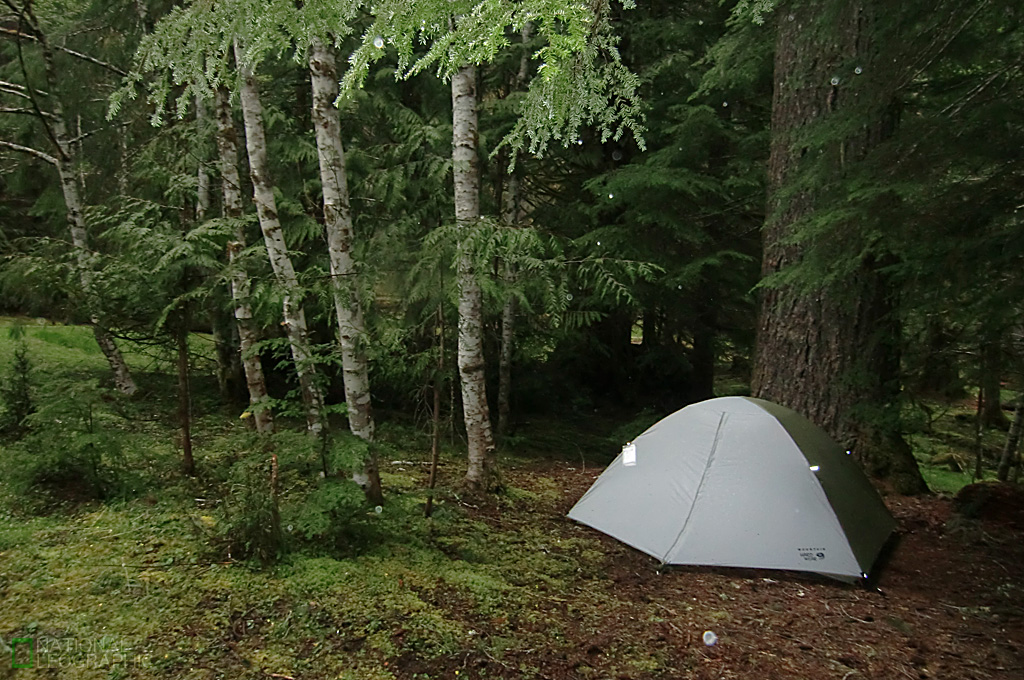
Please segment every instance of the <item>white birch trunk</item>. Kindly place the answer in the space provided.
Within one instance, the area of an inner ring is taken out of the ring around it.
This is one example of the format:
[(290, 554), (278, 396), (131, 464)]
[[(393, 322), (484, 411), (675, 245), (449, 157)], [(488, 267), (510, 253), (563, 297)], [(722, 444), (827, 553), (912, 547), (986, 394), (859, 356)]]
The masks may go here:
[[(498, 474), (486, 392), (485, 363), (483, 348), (482, 295), (476, 278), (475, 265), (469, 253), (462, 252), (458, 262), (459, 314), (458, 363), (462, 390), (464, 417), (468, 443), (468, 464), (465, 484), (473, 490), (488, 490), (498, 485)], [(480, 179), (477, 150), (477, 107), (475, 66), (465, 66), (452, 76), (454, 201), (457, 223), (465, 230), (472, 228), (480, 217), (479, 198)]]
[[(247, 274), (239, 265), (238, 258), (245, 245), (245, 233), (239, 224), (236, 228), (235, 238), (228, 246), (229, 263), (233, 272), (230, 284), (234, 313), (239, 335), (239, 348), (249, 395), (249, 409), (252, 414), (257, 431), (261, 433), (271, 433), (274, 429), (273, 412), (266, 404), (268, 394), (260, 356), (254, 349), (260, 338), (252, 321), (252, 309), (249, 301), (250, 283)], [(227, 94), (221, 89), (216, 96), (216, 112), (218, 159), (220, 167), (224, 217), (237, 220), (242, 214), (242, 199), (238, 167), (237, 138)]]
[[(335, 55), (332, 47), (315, 40), (310, 47), (309, 62), (312, 92), (312, 118), (316, 134), (324, 210), (324, 218), (332, 280), (332, 290), (337, 319), (349, 426), (355, 435), (369, 442), (374, 440), (374, 421), (372, 413), (368, 365), (364, 349), (365, 328), (361, 303), (355, 283), (356, 268), (352, 255), (353, 230), (339, 115), (334, 103), (338, 95), (338, 81)], [(379, 504), (383, 501), (376, 458), (372, 451), (353, 477), (365, 490), (369, 502)]]
[(138, 391), (128, 367), (115, 341), (108, 331), (100, 325), (100, 320), (96, 312), (96, 303), (91, 272), (92, 253), (89, 249), (82, 204), (74, 171), (75, 153), (69, 138), (63, 109), (57, 91), (52, 51), (42, 31), (37, 33), (42, 50), (47, 81), (52, 97), (52, 117), (49, 124), (57, 150), (57, 166), (61, 187), (67, 210), (67, 217), (72, 243), (75, 250), (78, 273), (89, 313), (94, 335), (100, 348), (112, 370), (116, 387), (122, 394), (131, 395)]
[(287, 248), (277, 211), (267, 156), (267, 149), (260, 97), (255, 77), (250, 67), (245, 64), (245, 55), (237, 40), (234, 45), (235, 58), (242, 78), (240, 97), (246, 136), (246, 144), (258, 218), (271, 265), (278, 283), (284, 291), (283, 308), (284, 324), (299, 380), (300, 388), (306, 412), (307, 428), (312, 435), (323, 431), (323, 400), (317, 380), (315, 367), (309, 346), (306, 321), (301, 302), (301, 290)]

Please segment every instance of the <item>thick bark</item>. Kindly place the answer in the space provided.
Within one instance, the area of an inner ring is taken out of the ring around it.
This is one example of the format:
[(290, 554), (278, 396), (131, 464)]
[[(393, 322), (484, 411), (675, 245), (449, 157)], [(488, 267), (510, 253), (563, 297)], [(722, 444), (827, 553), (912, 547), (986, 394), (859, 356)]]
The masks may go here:
[[(471, 254), (464, 251), (459, 256), (457, 269), (459, 296), (459, 319), (458, 362), (462, 392), (464, 417), (468, 444), (468, 463), (465, 485), (471, 489), (481, 491), (496, 488), (500, 484), (487, 400), (483, 343), (482, 295)], [(475, 66), (464, 66), (452, 76), (454, 201), (457, 222), (463, 230), (472, 229), (480, 216), (479, 197), (480, 178), (477, 149), (477, 107)]]
[(325, 424), (323, 416), (323, 400), (308, 339), (306, 319), (301, 303), (302, 293), (286, 244), (277, 211), (267, 154), (267, 146), (259, 91), (254, 74), (245, 62), (245, 55), (237, 40), (234, 46), (236, 61), (242, 77), (240, 97), (246, 134), (246, 144), (258, 218), (269, 258), (276, 279), (284, 294), (283, 303), (284, 324), (296, 369), (306, 414), (307, 430), (316, 436), (322, 432)]
[[(814, 292), (781, 285), (763, 291), (752, 385), (754, 395), (787, 405), (826, 429), (837, 441), (853, 450), (869, 473), (886, 479), (900, 493), (918, 493), (928, 491), (910, 450), (899, 431), (896, 402), (899, 392), (899, 331), (894, 294), (881, 268), (885, 263), (866, 258), (857, 271), (839, 286), (826, 286)], [(779, 12), (775, 63), (772, 132), (768, 182), (769, 218), (764, 228), (762, 273), (766, 276), (797, 266), (803, 257), (805, 245), (791, 241), (797, 224), (816, 210), (816, 198), (807, 190), (792, 192), (805, 153), (800, 135), (835, 111), (840, 100), (838, 86), (830, 84), (836, 67), (845, 59), (858, 57), (866, 63), (871, 59), (870, 36), (872, 21), (869, 0), (839, 6), (832, 0), (807, 0), (791, 4), (789, 13)], [(831, 152), (838, 158), (837, 174), (845, 162), (860, 158), (890, 133), (895, 122), (882, 117), (864, 127), (858, 137), (839, 141)], [(827, 31), (820, 20), (827, 12), (831, 19)]]
[[(252, 309), (249, 301), (250, 283), (247, 275), (240, 265), (239, 256), (245, 245), (245, 236), (240, 224), (236, 228), (234, 240), (228, 244), (229, 265), (233, 271), (230, 286), (239, 339), (239, 348), (249, 396), (249, 409), (253, 416), (257, 431), (261, 433), (274, 432), (273, 412), (266, 404), (268, 394), (260, 357), (255, 348), (260, 336), (252, 320)], [(221, 179), (224, 217), (237, 220), (242, 214), (242, 201), (238, 168), (237, 138), (227, 94), (222, 90), (217, 92), (216, 101), (217, 142)]]
[[(88, 245), (86, 225), (83, 214), (83, 207), (75, 175), (75, 151), (68, 134), (64, 112), (57, 90), (57, 81), (52, 49), (44, 33), (36, 29), (36, 36), (42, 52), (48, 89), (51, 94), (49, 101), (52, 115), (47, 118), (54, 143), (57, 148), (57, 168), (67, 212), (67, 218), (72, 242), (76, 255), (77, 272), (83, 291), (95, 338), (113, 373), (116, 388), (123, 394), (131, 395), (138, 391), (128, 367), (114, 339), (102, 325), (96, 311), (96, 297), (91, 274), (91, 263), (92, 255)], [(30, 19), (35, 27), (35, 17), (30, 15)]]
[[(355, 282), (356, 268), (352, 253), (353, 229), (338, 109), (333, 105), (339, 93), (334, 49), (316, 39), (310, 47), (309, 62), (312, 91), (312, 118), (316, 134), (324, 210), (324, 218), (332, 278), (332, 289), (337, 319), (349, 426), (355, 435), (369, 442), (374, 440), (374, 421), (372, 412), (368, 365), (365, 350), (365, 329), (361, 302)], [(376, 506), (383, 501), (377, 462), (371, 445), (367, 458), (353, 478), (363, 486), (368, 501)]]

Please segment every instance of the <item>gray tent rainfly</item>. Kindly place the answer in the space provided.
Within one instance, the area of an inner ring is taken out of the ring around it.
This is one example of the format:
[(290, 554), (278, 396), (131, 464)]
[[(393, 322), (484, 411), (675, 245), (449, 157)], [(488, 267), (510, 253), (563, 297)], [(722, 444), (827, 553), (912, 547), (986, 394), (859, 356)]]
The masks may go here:
[(724, 397), (693, 404), (661, 420), (629, 443), (567, 515), (669, 564), (759, 568), (815, 572), (851, 583), (866, 576), (896, 524), (873, 486), (853, 459), (821, 429), (793, 410), (764, 400), (742, 397)]

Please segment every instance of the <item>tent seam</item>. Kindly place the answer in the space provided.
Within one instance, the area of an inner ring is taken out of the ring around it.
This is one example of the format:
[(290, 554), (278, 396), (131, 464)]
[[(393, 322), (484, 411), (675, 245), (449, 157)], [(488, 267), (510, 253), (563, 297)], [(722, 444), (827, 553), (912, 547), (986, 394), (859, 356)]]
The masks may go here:
[(700, 480), (697, 486), (686, 518), (676, 538), (670, 546), (661, 560), (662, 564), (667, 564), (668, 557), (672, 554), (685, 532), (692, 517), (696, 504), (715, 455), (719, 443), (723, 425), (728, 413), (723, 410), (716, 431), (715, 437)]

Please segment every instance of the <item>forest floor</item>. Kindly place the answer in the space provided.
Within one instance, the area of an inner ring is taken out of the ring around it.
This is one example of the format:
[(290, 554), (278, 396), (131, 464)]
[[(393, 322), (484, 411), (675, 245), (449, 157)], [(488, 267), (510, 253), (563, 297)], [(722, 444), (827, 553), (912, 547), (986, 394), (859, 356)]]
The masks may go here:
[[(85, 508), (64, 517), (26, 520), (21, 530), (0, 531), (0, 636), (36, 638), (36, 670), (7, 671), (11, 677), (141, 678), (364, 678), (406, 680), (418, 678), (840, 678), (1018, 679), (1024, 675), (1024, 526), (1019, 493), (1014, 499), (1017, 514), (967, 520), (954, 513), (950, 498), (887, 498), (899, 525), (900, 539), (880, 573), (878, 592), (810, 576), (750, 570), (658, 569), (655, 561), (564, 516), (600, 471), (561, 461), (513, 460), (505, 473), (511, 492), (493, 503), (472, 505), (449, 496), (435, 520), (414, 519), (391, 527), (375, 548), (345, 558), (294, 554), (268, 571), (225, 559), (210, 563), (183, 513), (163, 504), (130, 503), (116, 508)], [(425, 481), (417, 470), (386, 473), (387, 480)], [(701, 635), (709, 629), (719, 637), (716, 646), (704, 646)]]
[[(197, 478), (182, 478), (172, 419), (174, 396), (159, 364), (137, 358), (139, 377), (148, 390), (127, 406), (80, 387), (106, 370), (85, 329), (32, 328), (30, 350), (57, 399), (88, 407), (88, 437), (56, 417), (46, 434), (54, 442), (112, 446), (108, 469), (127, 479), (120, 495), (101, 502), (63, 491), (57, 506), (14, 494), (9, 477), (16, 446), (0, 453), (0, 678), (173, 679), (381, 680), (518, 678), (571, 679), (862, 678), (1019, 679), (1024, 676), (1024, 492), (1008, 487), (987, 507), (968, 497), (969, 518), (955, 511), (951, 495), (885, 499), (898, 521), (899, 540), (878, 573), (879, 592), (808, 575), (751, 570), (659, 569), (655, 560), (565, 517), (629, 434), (641, 431), (658, 416), (646, 413), (626, 425), (594, 414), (524, 423), (502, 458), (507, 490), (484, 501), (466, 499), (455, 488), (464, 464), (462, 448), (453, 441), (443, 455), (438, 499), (433, 519), (422, 518), (429, 437), (397, 416), (382, 419), (380, 434), (389, 446), (382, 470), (387, 502), (379, 513), (352, 502), (351, 482), (317, 479), (318, 456), (300, 433), (281, 433), (273, 441), (281, 461), (281, 515), (289, 552), (268, 568), (231, 554), (231, 535), (246, 517), (245, 479), (266, 480), (267, 448), (245, 430), (244, 423), (218, 406), (208, 385), (195, 396)], [(935, 422), (937, 434), (919, 442), (933, 454), (969, 451), (969, 423), (957, 431), (954, 412)], [(957, 472), (925, 467), (934, 488), (965, 483)], [(31, 662), (35, 669), (10, 669), (8, 645), (18, 665)], [(710, 648), (701, 641), (706, 630), (719, 638)]]

